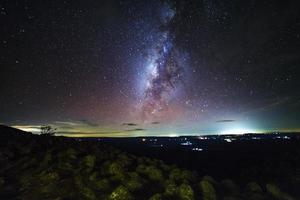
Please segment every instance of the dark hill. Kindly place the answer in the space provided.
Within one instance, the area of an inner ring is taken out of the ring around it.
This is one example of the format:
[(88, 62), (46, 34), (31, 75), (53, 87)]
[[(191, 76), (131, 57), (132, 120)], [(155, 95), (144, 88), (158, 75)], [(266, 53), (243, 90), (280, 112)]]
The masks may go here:
[(0, 124), (0, 135), (1, 139), (6, 138), (10, 138), (28, 136), (29, 133), (30, 135), (33, 134), (19, 129), (18, 129), (3, 125)]

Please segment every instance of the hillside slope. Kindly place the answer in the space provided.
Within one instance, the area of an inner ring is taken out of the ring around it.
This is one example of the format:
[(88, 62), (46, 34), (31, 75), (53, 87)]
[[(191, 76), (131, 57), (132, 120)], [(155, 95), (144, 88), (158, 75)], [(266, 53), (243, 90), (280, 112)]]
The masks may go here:
[(117, 200), (145, 199), (158, 200), (162, 199), (171, 200), (191, 200), (195, 199), (212, 200), (222, 199), (227, 200), (244, 199), (242, 200), (279, 199), (291, 200), (295, 198), (282, 191), (273, 183), (260, 183), (253, 182), (240, 186), (229, 179), (218, 181), (209, 176), (199, 177), (196, 172), (178, 168), (173, 165), (166, 165), (163, 161), (144, 157), (138, 157), (100, 143), (91, 141), (78, 141), (68, 138), (33, 135), (19, 130), (1, 126), (0, 131), (1, 142), (0, 147), (0, 199), (21, 199), (28, 200), (47, 199), (51, 200), (70, 199), (79, 199), (94, 200), (98, 199)]

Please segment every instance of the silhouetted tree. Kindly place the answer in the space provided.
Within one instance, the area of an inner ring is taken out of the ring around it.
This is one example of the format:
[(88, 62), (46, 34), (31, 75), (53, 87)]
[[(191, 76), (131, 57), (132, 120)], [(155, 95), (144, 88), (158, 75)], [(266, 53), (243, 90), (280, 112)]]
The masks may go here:
[(43, 125), (40, 127), (41, 133), (41, 135), (47, 135), (51, 136), (55, 135), (55, 133), (56, 129), (51, 127), (52, 126), (47, 125)]

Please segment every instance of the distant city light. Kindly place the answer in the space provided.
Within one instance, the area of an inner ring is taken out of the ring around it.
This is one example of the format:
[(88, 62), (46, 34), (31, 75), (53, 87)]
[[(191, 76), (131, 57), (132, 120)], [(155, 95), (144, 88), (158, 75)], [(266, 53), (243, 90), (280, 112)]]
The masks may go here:
[(253, 130), (245, 129), (231, 129), (227, 130), (221, 131), (221, 135), (239, 135), (247, 133), (251, 133), (255, 132)]
[(209, 137), (205, 137), (199, 136), (198, 139), (203, 140), (209, 139), (207, 138)]
[(192, 143), (188, 141), (186, 142), (181, 143), (181, 145), (185, 146), (189, 146), (193, 144)]
[(193, 151), (203, 151), (203, 149), (199, 148), (195, 147), (197, 148), (192, 148)]
[(227, 142), (232, 142), (232, 140), (228, 138), (223, 139)]
[(286, 136), (277, 136), (274, 138), (279, 139), (290, 139), (290, 137)]
[(168, 134), (168, 137), (176, 137), (180, 136), (176, 133), (172, 133)]

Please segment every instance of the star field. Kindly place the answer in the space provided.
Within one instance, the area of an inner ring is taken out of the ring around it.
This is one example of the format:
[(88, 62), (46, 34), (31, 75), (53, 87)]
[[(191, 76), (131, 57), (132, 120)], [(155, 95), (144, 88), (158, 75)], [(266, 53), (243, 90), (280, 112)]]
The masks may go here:
[[(256, 0), (246, 1), (230, 0), (216, 1), (209, 0), (191, 1), (105, 1), (29, 1), (21, 0), (11, 1), (5, 0), (0, 3), (0, 123), (34, 129), (43, 123), (56, 126), (61, 134), (86, 133), (95, 133), (114, 136), (161, 135), (181, 135), (231, 132), (298, 131), (300, 119), (299, 67), (300, 63), (300, 3), (295, 0), (286, 1)], [(135, 124), (135, 126), (121, 125), (124, 123)]]

